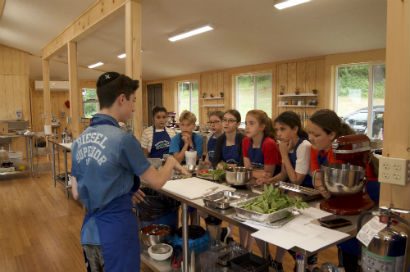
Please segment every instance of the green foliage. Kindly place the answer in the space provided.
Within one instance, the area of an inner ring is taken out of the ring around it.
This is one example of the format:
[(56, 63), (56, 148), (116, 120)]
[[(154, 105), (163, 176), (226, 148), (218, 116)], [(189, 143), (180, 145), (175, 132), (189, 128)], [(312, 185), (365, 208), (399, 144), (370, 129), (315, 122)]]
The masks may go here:
[(301, 209), (308, 207), (307, 203), (303, 202), (300, 198), (296, 197), (290, 197), (286, 195), (278, 189), (273, 187), (272, 185), (265, 185), (263, 194), (262, 194), (253, 200), (242, 207), (247, 210), (265, 214), (272, 213), (276, 211), (290, 207), (293, 207)]

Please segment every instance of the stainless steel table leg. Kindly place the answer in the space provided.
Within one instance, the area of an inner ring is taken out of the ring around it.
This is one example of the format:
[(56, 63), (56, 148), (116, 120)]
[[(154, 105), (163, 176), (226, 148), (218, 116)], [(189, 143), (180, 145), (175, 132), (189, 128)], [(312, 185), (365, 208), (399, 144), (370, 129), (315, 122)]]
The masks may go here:
[(189, 253), (188, 234), (188, 207), (186, 203), (182, 203), (182, 230), (183, 246), (182, 250), (183, 252), (183, 272), (188, 272), (189, 262)]
[(29, 164), (30, 170), (32, 177), (34, 174), (34, 168), (33, 164), (34, 166), (33, 157), (33, 138), (31, 135), (28, 139), (29, 147)]
[(302, 252), (296, 252), (296, 272), (305, 272), (305, 271), (307, 267), (307, 256), (306, 252), (300, 253)]
[(69, 197), (69, 190), (68, 177), (68, 173), (67, 156), (67, 150), (64, 148), (63, 152), (64, 156), (64, 167), (65, 183), (65, 188), (67, 196), (68, 199)]
[(267, 242), (263, 241), (263, 258), (266, 260), (268, 260), (269, 256), (270, 258), (269, 253), (269, 247)]
[(56, 186), (56, 175), (55, 158), (55, 144), (52, 142), (48, 142), (51, 143), (52, 151), (52, 176), (54, 183), (55, 188)]

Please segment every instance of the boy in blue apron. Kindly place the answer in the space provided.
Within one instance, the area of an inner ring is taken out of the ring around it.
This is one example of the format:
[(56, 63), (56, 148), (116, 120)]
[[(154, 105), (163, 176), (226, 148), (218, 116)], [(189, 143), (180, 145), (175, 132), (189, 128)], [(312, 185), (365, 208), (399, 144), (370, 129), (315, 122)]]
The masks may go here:
[(182, 133), (179, 133), (171, 139), (171, 143), (169, 153), (173, 155), (180, 163), (185, 161), (185, 151), (196, 150), (197, 152), (197, 161), (202, 158), (203, 150), (203, 140), (201, 135), (194, 132), (196, 124), (196, 116), (190, 111), (185, 110), (180, 114), (179, 121), (179, 125)]
[(209, 114), (209, 118), (208, 125), (209, 123), (211, 133), (212, 133), (208, 139), (207, 146), (207, 153), (206, 160), (205, 160), (208, 164), (212, 163), (215, 159), (216, 147), (218, 138), (223, 134), (222, 120), (223, 118), (224, 113), (220, 111), (214, 111)]
[(131, 134), (123, 131), (119, 126), (119, 122), (125, 122), (133, 116), (135, 98), (135, 92), (140, 82), (114, 72), (107, 72), (100, 76), (97, 82), (97, 93), (101, 111), (92, 118), (90, 126), (74, 142), (72, 148), (72, 187), (73, 197), (80, 200), (86, 209), (86, 213), (81, 232), (81, 242), (91, 271), (105, 271), (116, 272), (140, 270), (140, 256), (138, 236), (138, 228), (136, 218), (132, 211), (133, 200), (141, 200), (143, 195), (139, 188), (139, 175), (154, 189), (160, 189), (170, 177), (173, 168), (187, 173), (174, 158), (169, 159), (161, 171), (155, 170), (147, 160), (137, 139)]
[(242, 143), (244, 136), (238, 130), (239, 126), (241, 122), (241, 115), (236, 109), (232, 109), (225, 112), (222, 120), (223, 128), (224, 133), (218, 139), (216, 144), (214, 160), (210, 162), (212, 162), (213, 167), (216, 167), (219, 162), (224, 162), (228, 164), (228, 165), (243, 166)]

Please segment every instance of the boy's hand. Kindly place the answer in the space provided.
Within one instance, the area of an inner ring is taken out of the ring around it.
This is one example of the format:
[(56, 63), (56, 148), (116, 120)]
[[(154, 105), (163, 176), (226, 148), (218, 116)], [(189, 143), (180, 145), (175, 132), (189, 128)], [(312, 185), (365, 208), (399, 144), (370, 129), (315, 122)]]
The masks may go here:
[(132, 201), (133, 205), (140, 204), (138, 203), (144, 202), (144, 199), (145, 195), (143, 191), (139, 189), (139, 190), (132, 195)]
[(185, 144), (189, 145), (187, 146), (192, 146), (192, 138), (190, 134), (185, 132), (182, 132), (181, 136), (184, 143)]

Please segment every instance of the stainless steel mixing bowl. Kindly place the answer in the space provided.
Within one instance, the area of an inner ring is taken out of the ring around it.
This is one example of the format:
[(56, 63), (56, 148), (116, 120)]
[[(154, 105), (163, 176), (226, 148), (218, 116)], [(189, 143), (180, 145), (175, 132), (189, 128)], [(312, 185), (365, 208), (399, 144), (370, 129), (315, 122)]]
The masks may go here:
[(333, 195), (344, 195), (355, 194), (363, 190), (365, 183), (365, 170), (363, 167), (349, 164), (328, 164), (320, 166), (323, 173), (323, 178), (326, 189)]

